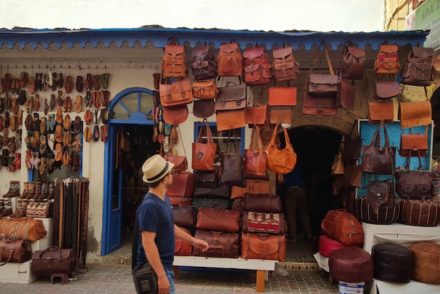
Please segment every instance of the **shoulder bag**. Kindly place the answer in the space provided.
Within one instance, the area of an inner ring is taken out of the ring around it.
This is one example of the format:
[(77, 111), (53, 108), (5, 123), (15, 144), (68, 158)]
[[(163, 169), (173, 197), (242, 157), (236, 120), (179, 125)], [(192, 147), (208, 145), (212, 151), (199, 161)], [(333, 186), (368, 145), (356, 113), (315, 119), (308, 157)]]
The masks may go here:
[(240, 214), (238, 211), (222, 209), (223, 208), (201, 208), (198, 210), (196, 228), (198, 229), (218, 231), (226, 232), (230, 232), (234, 233), (240, 231)]
[[(335, 74), (327, 49), (327, 47), (323, 41), (317, 49), (318, 50), (314, 58), (312, 67), (311, 67), (307, 83), (307, 93), (312, 96), (322, 96), (335, 95), (339, 92), (340, 78)], [(329, 68), (330, 74), (314, 74), (313, 70), (316, 64), (317, 59), (320, 53), (321, 46), (324, 46), (324, 50), (327, 62)]]
[[(192, 168), (196, 170), (214, 170), (214, 163), (216, 155), (217, 149), (217, 144), (213, 142), (211, 130), (206, 120), (205, 121), (204, 126), (201, 126), (199, 132), (196, 142), (192, 144)], [(207, 136), (207, 142), (202, 144), (202, 134), (204, 130)]]
[(402, 130), (399, 152), (401, 156), (407, 157), (414, 156), (425, 156), (428, 152), (429, 126), (426, 126), (424, 133), (418, 133), (420, 134), (412, 133), (406, 133)]
[(366, 56), (365, 50), (361, 48), (355, 47), (351, 44), (344, 46), (342, 58), (342, 78), (345, 79), (358, 80), (363, 78), (365, 64)]
[[(362, 162), (363, 172), (379, 174), (392, 174), (394, 167), (394, 153), (390, 145), (386, 126), (382, 123), (377, 127), (375, 132), (372, 137), (369, 145), (365, 146), (362, 158)], [(380, 139), (380, 135), (379, 130), (383, 127), (385, 140), (385, 145), (381, 147)]]
[(160, 94), (160, 98), (161, 104), (165, 107), (170, 107), (180, 105), (188, 104), (193, 102), (192, 89), (191, 83), (189, 79), (184, 79), (182, 80), (176, 81), (171, 84), (160, 84), (160, 88), (159, 90)]
[(286, 174), (293, 170), (296, 164), (297, 156), (290, 142), (289, 137), (285, 128), (283, 130), (285, 141), (285, 149), (278, 149), (277, 143), (275, 142), (279, 125), (277, 124), (273, 131), (272, 138), (266, 149), (267, 157), (267, 168), (273, 172), (279, 174)]
[[(266, 169), (267, 163), (267, 157), (265, 151), (264, 153), (260, 132), (259, 126), (255, 126), (252, 128), (251, 139), (249, 147), (245, 152), (245, 162), (244, 169), (245, 177), (267, 177)], [(257, 144), (257, 148), (253, 148), (255, 144)]]
[(368, 102), (369, 114), (369, 121), (374, 122), (386, 122), (393, 121), (394, 119), (394, 103), (391, 101), (387, 102), (383, 101), (376, 101), (372, 102)]
[(428, 97), (427, 89), (424, 87), (426, 100), (425, 101), (405, 102), (400, 102), (400, 112), (401, 128), (408, 128), (425, 125), (430, 125), (432, 120), (432, 106), (430, 101)]

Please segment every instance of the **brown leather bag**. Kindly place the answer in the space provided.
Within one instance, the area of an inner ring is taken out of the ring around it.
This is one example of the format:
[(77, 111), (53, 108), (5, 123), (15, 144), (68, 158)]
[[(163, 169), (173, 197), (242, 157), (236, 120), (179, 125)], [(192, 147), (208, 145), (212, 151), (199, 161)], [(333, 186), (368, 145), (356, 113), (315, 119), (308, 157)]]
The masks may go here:
[(277, 143), (275, 142), (279, 125), (274, 128), (271, 141), (266, 148), (267, 158), (267, 168), (273, 172), (279, 174), (286, 174), (292, 171), (296, 164), (297, 160), (297, 156), (290, 142), (289, 136), (285, 127), (283, 130), (285, 141), (285, 149), (278, 149)]
[(194, 81), (192, 85), (192, 89), (193, 97), (197, 99), (207, 100), (211, 100), (216, 98), (218, 93), (218, 89), (217, 88), (215, 79), (211, 79), (209, 80)]
[(167, 192), (167, 196), (172, 197), (192, 197), (193, 192), (194, 188), (194, 178), (192, 173), (187, 171), (178, 173), (172, 175), (173, 179), (173, 183), (172, 184), (168, 186)]
[(284, 48), (273, 49), (273, 69), (274, 77), (277, 82), (295, 80), (298, 78), (299, 72), (299, 63), (295, 61), (292, 48), (293, 47), (282, 47)]
[(425, 283), (436, 284), (440, 284), (440, 245), (433, 242), (418, 242), (411, 245), (410, 248), (414, 254), (414, 264), (413, 279), (420, 282)]
[(246, 123), (246, 113), (245, 109), (238, 109), (240, 110), (220, 111), (216, 112), (217, 131), (223, 131), (232, 130), (245, 127)]
[[(267, 159), (265, 151), (264, 153), (260, 132), (259, 126), (254, 126), (252, 130), (250, 143), (249, 147), (245, 152), (245, 162), (244, 169), (245, 177), (248, 176), (266, 177), (266, 173)], [(254, 147), (255, 144), (257, 144), (257, 148)]]
[(430, 86), (434, 78), (433, 68), (434, 56), (434, 49), (432, 48), (412, 47), (412, 49), (408, 56), (407, 62), (404, 66), (402, 72), (402, 84), (412, 85), (417, 86)]
[(321, 223), (321, 228), (324, 233), (331, 238), (336, 240), (345, 245), (359, 245), (363, 244), (364, 240), (364, 234), (362, 226), (356, 218), (356, 217), (349, 213), (344, 210), (329, 210)]
[(377, 215), (380, 208), (384, 206), (388, 205), (394, 202), (395, 197), (394, 196), (394, 183), (390, 180), (386, 180), (384, 181), (370, 181), (367, 186), (367, 193), (366, 200), (368, 204), (372, 209), (375, 214)]
[(289, 106), (270, 106), (269, 111), (269, 118), (270, 124), (281, 124), (283, 123), (288, 124), (292, 124), (292, 108)]
[(219, 173), (217, 169), (213, 170), (215, 171), (202, 171), (194, 170), (194, 177), (195, 187), (204, 188), (210, 188), (214, 189), (218, 187), (219, 181), (219, 177), (218, 175)]
[(169, 198), (171, 205), (176, 206), (181, 205), (185, 205), (190, 206), (192, 203), (192, 198), (186, 197), (171, 197)]
[(342, 156), (342, 152), (344, 148), (344, 137), (342, 137), (338, 153), (334, 156), (334, 158), (331, 169), (332, 171), (332, 175), (343, 175), (344, 173), (344, 164)]
[(325, 96), (311, 96), (305, 90), (303, 100), (303, 107), (302, 112), (306, 115), (316, 115), (329, 116), (333, 116), (337, 114), (338, 105), (337, 96), (336, 94), (332, 94)]
[(209, 117), (215, 113), (215, 102), (212, 100), (195, 100), (193, 106), (193, 112), (194, 116), (205, 119)]
[[(365, 146), (362, 158), (362, 162), (363, 172), (381, 174), (392, 174), (394, 167), (394, 152), (390, 146), (389, 139), (386, 126), (380, 123), (372, 137), (369, 145)], [(379, 131), (381, 127), (384, 130), (385, 144), (382, 148), (380, 145), (380, 136)]]
[[(307, 94), (311, 96), (321, 96), (336, 95), (339, 91), (340, 82), (340, 78), (335, 74), (331, 61), (329, 57), (326, 45), (323, 43), (321, 43), (317, 50), (318, 50), (313, 61), (313, 64), (310, 71), (307, 83)], [(313, 70), (316, 65), (317, 59), (320, 53), (321, 46), (324, 46), (324, 50), (330, 74), (314, 74)]]
[(205, 240), (209, 245), (208, 251), (204, 252), (200, 249), (195, 247), (193, 249), (193, 255), (196, 256), (210, 257), (231, 258), (239, 258), (239, 235), (236, 233), (209, 231), (196, 230), (195, 238)]
[(218, 96), (216, 99), (216, 103), (215, 108), (216, 112), (222, 111), (233, 110), (238, 110), (246, 108), (246, 85), (244, 84), (235, 85), (234, 83), (228, 82), (225, 87), (220, 87)]
[(400, 110), (401, 128), (408, 128), (425, 125), (430, 125), (432, 120), (432, 107), (430, 101), (420, 101), (416, 102), (400, 102)]
[(419, 164), (418, 171), (410, 170), (410, 159), (408, 156), (406, 164), (404, 170), (396, 171), (395, 175), (396, 179), (396, 191), (401, 199), (421, 199), (423, 200), (432, 198), (432, 185), (433, 177), (430, 171), (422, 171), (423, 168), (420, 157), (418, 157)]
[(174, 206), (173, 209), (173, 216), (174, 224), (178, 225), (180, 227), (190, 227), (190, 228), (194, 226), (195, 220), (194, 210), (192, 206), (180, 205), (178, 206)]
[(428, 152), (428, 141), (429, 135), (428, 137), (429, 127), (426, 125), (424, 133), (417, 134), (413, 133), (406, 134), (402, 133), (401, 138), (399, 151), (400, 155), (405, 157), (418, 156), (425, 156)]
[(395, 81), (376, 81), (376, 95), (377, 99), (391, 99), (395, 97), (400, 95), (402, 93), (403, 89), (400, 85), (400, 84)]
[(32, 251), (31, 246), (29, 241), (23, 240), (0, 240), (0, 267), (8, 263), (22, 263), (28, 261), (32, 255)]
[(351, 131), (349, 135), (345, 137), (344, 142), (345, 140), (343, 154), (344, 163), (347, 165), (351, 165), (355, 164), (359, 157), (360, 157), (362, 141), (359, 135), (357, 126), (357, 122), (356, 119), (353, 123)]
[(282, 203), (280, 197), (277, 195), (265, 194), (267, 195), (261, 194), (256, 195), (252, 194), (246, 194), (243, 199), (243, 206), (244, 210), (249, 211), (261, 212), (272, 213), (278, 213), (283, 211)]
[(242, 216), (242, 228), (243, 232), (258, 233), (284, 234), (286, 230), (286, 224), (284, 216), (282, 213), (269, 213), (253, 212), (249, 212), (245, 211)]
[(260, 105), (262, 106), (247, 107), (246, 109), (245, 116), (245, 120), (247, 124), (254, 125), (262, 125), (265, 123), (267, 115), (267, 106), (265, 105)]
[(341, 79), (340, 94), (339, 100), (340, 100), (341, 107), (345, 108), (343, 109), (353, 110), (355, 97), (355, 85), (353, 80)]
[(295, 87), (270, 87), (269, 90), (269, 100), (268, 104), (272, 106), (293, 106), (297, 104), (297, 88)]
[(273, 260), (277, 260), (282, 262), (286, 260), (286, 240), (284, 235), (274, 235), (262, 234), (246, 233), (242, 233), (242, 252), (241, 257), (245, 259), (254, 259)]
[(192, 62), (191, 66), (192, 68), (192, 72), (196, 81), (206, 80), (211, 79), (215, 79), (217, 75), (217, 66), (215, 52), (213, 46), (203, 46), (197, 47), (192, 49)]
[(345, 166), (344, 167), (344, 174), (342, 180), (342, 182), (343, 186), (348, 187), (359, 187), (361, 186), (362, 166), (358, 165), (347, 165)]
[(32, 256), (31, 269), (32, 274), (37, 275), (49, 275), (55, 273), (71, 273), (73, 269), (73, 258), (71, 249), (61, 249), (57, 247), (51, 247), (47, 249), (35, 251)]
[(266, 180), (256, 179), (246, 179), (245, 181), (248, 193), (253, 195), (260, 194), (271, 194), (271, 190), (270, 181)]
[[(213, 142), (211, 130), (206, 120), (204, 126), (201, 126), (199, 132), (197, 139), (192, 145), (192, 168), (196, 170), (214, 170), (214, 163), (216, 155), (217, 149), (217, 144)], [(206, 133), (207, 137), (207, 143), (201, 143), (202, 138), (202, 132)]]
[(203, 230), (209, 230), (227, 232), (238, 232), (240, 229), (240, 213), (237, 211), (230, 210), (219, 208), (201, 208), (198, 210), (196, 228)]
[(223, 76), (241, 76), (243, 71), (243, 65), (242, 56), (239, 48), (237, 43), (227, 43), (220, 46), (219, 52), (217, 57), (218, 71), (218, 76), (222, 77)]
[(225, 199), (229, 199), (230, 195), (230, 186), (228, 185), (221, 185), (215, 188), (208, 188), (196, 187), (193, 194), (194, 198), (216, 198), (221, 199), (219, 198)]
[(342, 78), (345, 79), (358, 80), (363, 78), (365, 64), (366, 56), (365, 50), (361, 48), (356, 47), (349, 45), (351, 46), (345, 46), (342, 57)]
[(167, 78), (185, 77), (187, 72), (185, 61), (185, 54), (183, 46), (179, 45), (176, 42), (172, 44), (168, 44), (165, 48), (165, 50), (162, 61), (162, 77)]
[(372, 122), (379, 122), (384, 121), (388, 122), (394, 120), (394, 105), (392, 101), (390, 102), (368, 102), (369, 108), (369, 120)]
[[(192, 247), (191, 243), (185, 240), (177, 238), (175, 238), (175, 244), (174, 255), (177, 256), (191, 256), (193, 247)], [(180, 228), (183, 230), (187, 233), (191, 235), (190, 231), (184, 228)]]
[(185, 122), (187, 119), (189, 115), (189, 111), (188, 110), (187, 105), (176, 105), (178, 106), (168, 107), (164, 107), (163, 110), (163, 118), (166, 123), (172, 125), (176, 126)]
[(164, 156), (164, 159), (174, 164), (173, 171), (178, 172), (182, 172), (187, 171), (188, 167), (188, 164), (186, 156), (172, 155), (174, 154), (169, 153)]
[(169, 107), (186, 104), (192, 103), (193, 99), (191, 81), (188, 79), (182, 79), (184, 80), (174, 81), (171, 85), (167, 84), (160, 84), (160, 98), (161, 104), (165, 107)]
[(440, 203), (436, 201), (426, 200), (404, 200), (400, 202), (401, 206), (401, 219), (403, 223), (408, 225), (430, 227), (437, 227), (440, 223)]
[(231, 193), (230, 198), (232, 199), (236, 199), (243, 198), (248, 191), (246, 187), (236, 186), (231, 186)]
[(41, 220), (38, 220), (31, 218), (9, 219), (3, 218), (0, 221), (0, 236), (5, 239), (18, 240), (18, 239), (25, 240), (32, 242), (42, 239), (46, 236), (47, 233)]
[(272, 76), (271, 65), (268, 54), (264, 53), (264, 48), (256, 46), (257, 47), (246, 48), (243, 53), (244, 61), (244, 68), (245, 80), (248, 85), (263, 85), (269, 83)]
[(381, 45), (377, 56), (375, 60), (375, 69), (376, 73), (381, 74), (394, 74), (398, 72), (400, 68), (400, 64), (398, 50), (398, 45)]
[(234, 142), (230, 142), (230, 136), (239, 136), (234, 132), (228, 135), (228, 139), (226, 143), (226, 149), (222, 156), (221, 162), (222, 166), (222, 171), (220, 179), (220, 184), (235, 185), (241, 185), (243, 181), (243, 177), (242, 173), (243, 169), (243, 158), (240, 153), (236, 146), (235, 140), (234, 138)]

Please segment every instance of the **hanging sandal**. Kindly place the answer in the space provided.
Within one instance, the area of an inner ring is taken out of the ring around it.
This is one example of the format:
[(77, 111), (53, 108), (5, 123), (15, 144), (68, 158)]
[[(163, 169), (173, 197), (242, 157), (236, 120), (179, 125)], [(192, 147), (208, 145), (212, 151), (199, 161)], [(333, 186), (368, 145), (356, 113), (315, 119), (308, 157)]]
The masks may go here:
[(69, 74), (66, 78), (64, 88), (66, 93), (69, 94), (72, 92), (73, 88), (73, 77), (70, 75)]
[(67, 112), (71, 112), (72, 106), (72, 100), (70, 96), (66, 96), (64, 100), (64, 111)]
[(76, 79), (76, 91), (78, 92), (82, 92), (84, 90), (84, 86), (83, 77), (80, 75), (78, 75)]
[(86, 143), (87, 142), (91, 142), (92, 138), (92, 134), (90, 126), (86, 126), (84, 130), (84, 135)]
[(106, 142), (108, 137), (108, 129), (106, 125), (103, 125), (100, 127), (101, 131), (101, 140), (102, 142)]
[(84, 116), (84, 119), (86, 123), (86, 125), (90, 125), (93, 120), (93, 114), (90, 109), (87, 109)]
[(95, 125), (93, 129), (93, 141), (95, 142), (99, 141), (100, 137), (100, 133), (99, 126), (97, 125)]
[(63, 139), (63, 130), (62, 125), (58, 124), (55, 127), (55, 142), (57, 142), (61, 143)]
[(44, 114), (47, 115), (48, 115), (49, 109), (49, 105), (46, 97), (44, 100)]
[(78, 113), (82, 112), (82, 109), (83, 99), (81, 95), (77, 95), (75, 99), (75, 111)]
[(86, 95), (84, 98), (85, 106), (87, 107), (91, 107), (92, 105), (92, 95), (91, 91), (88, 91), (87, 90)]
[(35, 94), (33, 103), (32, 108), (33, 111), (38, 112), (40, 108), (41, 105), (40, 96), (37, 92), (37, 94)]
[(64, 103), (64, 100), (63, 91), (61, 90), (58, 91), (57, 102), (57, 106), (59, 107), (63, 107)]

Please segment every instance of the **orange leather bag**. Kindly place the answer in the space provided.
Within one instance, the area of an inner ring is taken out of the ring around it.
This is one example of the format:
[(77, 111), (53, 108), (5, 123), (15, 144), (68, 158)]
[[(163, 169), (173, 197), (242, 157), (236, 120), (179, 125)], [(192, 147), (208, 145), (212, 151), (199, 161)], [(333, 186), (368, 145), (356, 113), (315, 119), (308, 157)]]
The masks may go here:
[(299, 63), (294, 60), (293, 52), (292, 47), (283, 47), (285, 48), (273, 49), (273, 71), (276, 82), (282, 81), (286, 81), (295, 80), (298, 78), (299, 70)]
[(165, 50), (162, 61), (162, 77), (166, 78), (185, 77), (187, 72), (185, 61), (185, 56), (184, 47), (180, 45), (174, 44), (170, 44), (165, 47)]
[[(208, 170), (214, 171), (214, 163), (216, 155), (217, 148), (217, 144), (213, 142), (211, 130), (206, 120), (205, 125), (200, 128), (198, 136), (197, 141), (192, 144), (192, 168), (195, 170), (205, 170), (210, 171)], [(207, 138), (207, 143), (202, 143), (202, 134), (203, 130), (206, 134)]]
[(285, 235), (275, 235), (252, 233), (242, 233), (242, 258), (247, 259), (256, 259), (271, 260), (286, 261), (286, 242)]
[(193, 100), (191, 83), (189, 79), (184, 79), (179, 81), (176, 81), (170, 85), (168, 84), (160, 84), (160, 98), (161, 104), (165, 107), (169, 107), (191, 103)]
[(218, 91), (215, 80), (213, 79), (209, 79), (211, 80), (194, 81), (192, 87), (193, 97), (197, 99), (209, 100), (214, 99), (217, 97)]
[(394, 117), (394, 106), (393, 102), (369, 102), (369, 120), (373, 122), (388, 121), (393, 121)]
[(238, 109), (240, 110), (218, 111), (216, 113), (217, 130), (220, 131), (230, 130), (244, 127), (246, 124), (246, 110), (244, 109)]
[[(177, 256), (191, 256), (192, 254), (192, 246), (190, 242), (177, 238), (175, 238), (175, 250), (174, 255)], [(183, 230), (187, 233), (191, 235), (190, 231), (184, 228), (180, 228)]]
[(329, 210), (321, 223), (321, 228), (324, 233), (329, 237), (336, 240), (345, 245), (359, 245), (363, 244), (364, 240), (364, 232), (362, 226), (355, 216), (349, 213), (344, 210)]
[(265, 123), (267, 115), (267, 108), (266, 104), (261, 106), (257, 106), (251, 107), (246, 108), (245, 119), (247, 124), (254, 125), (262, 125)]
[(406, 156), (404, 157), (412, 156), (416, 157), (421, 156), (425, 156), (427, 153), (429, 148), (428, 145), (428, 133), (429, 129), (427, 125), (424, 133), (418, 133), (420, 134), (412, 133), (403, 134), (402, 132), (399, 152), (401, 156)]
[(283, 123), (290, 124), (292, 123), (292, 110), (290, 106), (272, 106), (270, 107), (269, 116), (269, 120), (271, 124), (279, 124)]
[(243, 62), (241, 53), (237, 43), (227, 43), (220, 46), (219, 52), (217, 57), (218, 71), (218, 76), (241, 76), (243, 71)]
[(175, 126), (185, 122), (187, 120), (189, 113), (187, 106), (188, 105), (177, 105), (179, 106), (168, 107), (164, 107), (163, 110), (163, 118), (165, 122), (171, 125)]
[(297, 88), (295, 87), (270, 87), (269, 90), (269, 105), (274, 106), (292, 106), (296, 105), (297, 101)]
[(252, 85), (263, 85), (269, 83), (272, 76), (271, 68), (271, 64), (269, 60), (269, 56), (264, 52), (264, 47), (254, 47), (245, 49), (243, 54), (244, 60), (244, 68), (245, 80), (247, 84)]
[(278, 149), (278, 144), (275, 142), (279, 125), (277, 124), (273, 131), (272, 138), (269, 144), (266, 149), (267, 157), (267, 165), (268, 169), (275, 173), (280, 174), (286, 174), (292, 171), (296, 164), (297, 160), (297, 156), (290, 142), (288, 134), (284, 127), (283, 130), (285, 141), (285, 149)]
[(46, 236), (47, 232), (44, 226), (42, 221), (31, 218), (24, 218), (14, 219), (2, 218), (0, 221), (0, 236), (5, 239), (14, 240), (27, 240), (33, 242), (42, 239)]
[(381, 45), (377, 56), (375, 62), (375, 69), (376, 73), (381, 74), (394, 74), (398, 72), (400, 68), (400, 64), (398, 50), (398, 45)]
[[(260, 130), (258, 126), (254, 126), (252, 130), (251, 139), (249, 147), (245, 152), (245, 177), (266, 177), (266, 171), (267, 159), (266, 154), (263, 149), (262, 138), (261, 140)], [(256, 136), (256, 141), (254, 140)]]
[(409, 128), (417, 126), (427, 125), (431, 124), (432, 118), (432, 109), (430, 101), (420, 101), (416, 102), (400, 102), (400, 112), (401, 128)]

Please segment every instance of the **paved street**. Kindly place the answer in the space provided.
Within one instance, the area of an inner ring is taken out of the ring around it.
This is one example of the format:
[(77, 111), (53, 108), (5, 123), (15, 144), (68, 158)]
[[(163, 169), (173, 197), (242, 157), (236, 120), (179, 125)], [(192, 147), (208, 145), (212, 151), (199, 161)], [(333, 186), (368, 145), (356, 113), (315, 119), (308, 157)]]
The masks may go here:
[[(129, 266), (123, 265), (116, 265), (101, 264), (97, 265), (90, 265), (87, 273), (75, 277), (76, 279), (68, 284), (64, 285), (57, 283), (52, 285), (47, 281), (37, 281), (29, 285), (11, 284), (0, 284), (0, 293), (15, 294), (46, 294), (69, 293), (87, 293), (102, 294), (107, 293), (111, 294), (116, 293), (135, 293), (131, 278)], [(207, 272), (181, 271), (176, 282), (176, 287), (177, 293), (186, 293), (191, 294), (208, 293), (212, 294), (221, 293), (255, 293), (255, 273), (250, 271), (232, 272)], [(328, 281), (320, 272), (312, 271), (292, 271), (285, 277), (269, 277), (269, 281), (266, 285), (266, 293), (337, 293), (337, 287), (331, 285)]]

